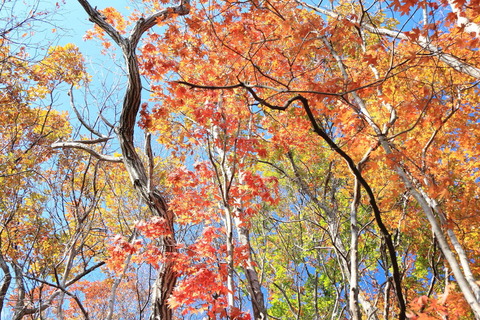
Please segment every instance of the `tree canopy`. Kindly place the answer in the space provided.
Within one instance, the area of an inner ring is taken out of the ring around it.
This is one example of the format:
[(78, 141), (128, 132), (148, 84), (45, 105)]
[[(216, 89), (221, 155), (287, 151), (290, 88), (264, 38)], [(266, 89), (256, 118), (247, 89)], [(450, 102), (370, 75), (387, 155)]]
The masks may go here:
[[(88, 62), (97, 58), (83, 55), (79, 43), (54, 46), (34, 57), (28, 30), (35, 21), (52, 22), (67, 4), (55, 3), (48, 13), (34, 9), (24, 15), (6, 15), (0, 27), (1, 145), (0, 206), (0, 315), (14, 319), (138, 319), (161, 320), (184, 319), (475, 319), (480, 320), (480, 127), (479, 88), (480, 2), (471, 0), (413, 1), (382, 0), (378, 1), (345, 0), (324, 2), (292, 0), (205, 1), (197, 0), (132, 2), (131, 7), (102, 7), (101, 1), (77, 0), (83, 9), (80, 14), (93, 25), (84, 37), (118, 68), (119, 85), (106, 81), (100, 74), (88, 74)], [(2, 1), (2, 10), (18, 11), (21, 5)]]

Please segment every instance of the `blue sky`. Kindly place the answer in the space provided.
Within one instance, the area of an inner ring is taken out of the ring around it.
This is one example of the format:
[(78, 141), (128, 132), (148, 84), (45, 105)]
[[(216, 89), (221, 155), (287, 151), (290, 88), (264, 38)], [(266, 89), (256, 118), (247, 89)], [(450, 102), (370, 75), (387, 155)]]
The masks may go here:
[[(83, 40), (85, 33), (93, 26), (84, 10), (76, 0), (68, 0), (60, 8), (50, 29), (36, 35), (40, 37), (47, 37), (53, 39), (47, 43), (64, 46), (68, 43), (73, 43), (79, 48), (84, 57), (88, 73), (91, 77), (87, 96), (84, 88), (74, 91), (75, 104), (78, 110), (82, 112), (86, 120), (91, 124), (96, 120), (100, 107), (106, 106), (110, 107), (110, 111), (101, 113), (113, 124), (116, 117), (114, 113), (118, 113), (121, 106), (121, 97), (126, 79), (122, 71), (123, 59), (119, 50), (115, 50), (110, 54), (105, 55), (101, 53), (103, 48), (98, 40)], [(65, 87), (65, 90), (59, 90), (54, 108), (69, 112), (73, 126), (78, 128), (75, 114), (70, 105), (70, 98), (67, 94), (69, 88)], [(105, 0), (101, 1), (90, 1), (91, 5), (101, 9), (112, 6), (118, 10), (128, 12), (126, 8), (130, 2), (125, 0)], [(47, 8), (53, 5), (44, 3)], [(55, 26), (56, 32), (51, 32)], [(111, 54), (117, 54), (116, 58)]]

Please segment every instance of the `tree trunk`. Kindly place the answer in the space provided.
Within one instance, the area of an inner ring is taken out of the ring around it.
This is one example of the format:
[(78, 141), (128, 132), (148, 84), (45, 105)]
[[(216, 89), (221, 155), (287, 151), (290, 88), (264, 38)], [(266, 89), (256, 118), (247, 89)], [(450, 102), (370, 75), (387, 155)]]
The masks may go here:
[(12, 278), (11, 274), (10, 269), (7, 264), (2, 253), (0, 253), (0, 267), (4, 273), (4, 277), (3, 282), (0, 289), (0, 316), (2, 313), (2, 311), (5, 304), (5, 300), (8, 290), (10, 287), (11, 282)]
[(159, 18), (167, 18), (172, 15), (185, 15), (189, 13), (189, 0), (182, 0), (178, 6), (159, 11), (146, 18), (140, 18), (132, 30), (130, 36), (126, 38), (104, 19), (102, 15), (85, 0), (78, 0), (93, 22), (105, 31), (121, 48), (127, 68), (127, 75), (128, 81), (123, 103), (119, 124), (116, 130), (122, 152), (124, 164), (135, 189), (154, 215), (164, 218), (170, 227), (171, 234), (160, 239), (163, 251), (167, 258), (165, 263), (160, 268), (154, 286), (154, 291), (152, 297), (152, 314), (150, 319), (161, 320), (169, 320), (173, 319), (173, 313), (168, 304), (168, 300), (174, 289), (178, 276), (173, 267), (172, 263), (168, 261), (168, 256), (176, 251), (173, 223), (174, 218), (172, 213), (168, 209), (165, 197), (151, 184), (151, 180), (143, 163), (135, 148), (134, 141), (134, 128), (141, 102), (141, 96), (142, 88), (136, 50), (139, 41), (144, 32), (156, 25)]
[[(232, 208), (229, 204), (229, 184), (235, 179), (236, 173), (235, 167), (236, 163), (230, 163), (224, 159), (228, 159), (226, 147), (226, 143), (221, 144), (225, 149), (216, 145), (215, 140), (226, 139), (226, 132), (222, 132), (222, 129), (217, 126), (212, 126), (211, 133), (214, 141), (211, 145), (212, 150), (220, 160), (218, 167), (211, 151), (210, 153), (210, 160), (213, 166), (221, 173), (218, 178), (218, 181), (222, 194), (227, 234), (228, 274), (228, 288), (231, 292), (228, 297), (228, 301), (229, 307), (233, 307), (233, 294), (234, 290), (233, 277), (234, 266), (233, 261), (233, 226), (234, 224), (241, 245), (246, 247), (248, 250), (247, 260), (243, 262), (243, 268), (248, 284), (248, 291), (252, 300), (253, 315), (255, 320), (264, 320), (268, 319), (264, 299), (258, 273), (254, 266), (255, 264), (251, 255), (252, 250), (249, 235), (249, 231), (241, 217), (243, 208), (241, 206)], [(221, 98), (218, 103), (219, 110), (222, 106)]]
[(234, 219), (235, 224), (239, 239), (241, 245), (247, 247), (249, 252), (247, 259), (244, 263), (245, 265), (244, 270), (248, 283), (248, 290), (250, 294), (252, 301), (252, 307), (254, 315), (255, 320), (267, 320), (267, 314), (264, 301), (264, 297), (257, 272), (254, 266), (255, 265), (251, 255), (251, 248), (248, 228), (242, 226), (242, 221), (237, 214)]

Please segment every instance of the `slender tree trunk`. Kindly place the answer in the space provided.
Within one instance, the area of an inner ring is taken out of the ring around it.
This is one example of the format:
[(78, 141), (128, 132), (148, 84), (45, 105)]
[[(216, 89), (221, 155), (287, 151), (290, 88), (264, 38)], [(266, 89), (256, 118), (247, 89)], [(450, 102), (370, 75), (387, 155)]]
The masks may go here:
[(0, 316), (2, 313), (3, 307), (5, 303), (5, 299), (9, 288), (11, 283), (12, 278), (10, 270), (6, 262), (2, 253), (0, 253), (0, 267), (4, 273), (4, 277), (3, 282), (0, 288)]
[[(480, 303), (474, 293), (475, 284), (469, 282), (455, 256), (451, 250), (444, 233), (433, 211), (428, 202), (429, 198), (421, 193), (412, 182), (402, 167), (397, 166), (396, 171), (421, 207), (430, 223), (431, 226), (437, 240), (440, 248), (452, 271), (459, 287), (475, 315), (475, 319), (480, 320)], [(464, 261), (463, 264), (468, 264), (468, 261)], [(460, 259), (466, 259), (466, 257), (460, 257)]]
[(350, 278), (349, 283), (350, 287), (349, 302), (349, 307), (352, 319), (355, 320), (361, 320), (361, 314), (358, 303), (359, 290), (358, 277), (358, 236), (357, 215), (357, 211), (360, 198), (360, 185), (357, 178), (355, 179), (354, 186), (354, 198), (351, 203), (350, 218)]
[[(227, 140), (226, 134), (219, 126), (214, 126), (211, 131), (214, 141), (209, 147), (213, 149), (210, 153), (210, 160), (212, 164), (216, 169), (218, 181), (222, 195), (224, 208), (227, 237), (228, 272), (227, 287), (231, 291), (232, 296), (228, 296), (229, 307), (233, 307), (233, 293), (234, 292), (233, 273), (234, 264), (233, 263), (233, 224), (237, 233), (240, 243), (247, 248), (248, 252), (247, 260), (243, 262), (243, 268), (248, 284), (248, 288), (252, 301), (252, 307), (255, 320), (263, 320), (267, 319), (267, 314), (263, 295), (258, 274), (254, 266), (255, 264), (251, 255), (251, 247), (248, 228), (244, 226), (244, 222), (241, 218), (242, 211), (242, 207), (232, 208), (229, 204), (229, 185), (236, 177), (235, 164), (228, 163), (227, 150), (220, 148), (215, 140), (223, 138)], [(214, 158), (213, 153), (217, 155), (220, 160), (218, 165)], [(221, 98), (218, 103), (219, 109), (223, 108)], [(224, 142), (222, 145), (227, 146)]]
[(244, 261), (244, 271), (247, 278), (248, 284), (248, 288), (252, 301), (252, 306), (254, 315), (254, 319), (259, 320), (263, 320), (267, 319), (267, 314), (264, 301), (264, 297), (257, 272), (255, 266), (253, 259), (251, 255), (251, 247), (249, 235), (249, 229), (243, 226), (242, 221), (237, 214), (234, 219), (235, 224), (239, 239), (241, 245), (248, 249), (248, 255), (246, 261)]
[[(357, 179), (355, 179), (354, 192), (354, 198), (351, 204), (350, 221), (351, 235), (350, 261), (347, 260), (347, 251), (341, 239), (338, 235), (338, 226), (337, 228), (338, 213), (331, 211), (327, 206), (323, 205), (313, 192), (312, 193), (303, 179), (294, 160), (292, 152), (288, 152), (287, 154), (293, 169), (295, 176), (294, 182), (297, 184), (302, 193), (306, 194), (319, 210), (325, 211), (328, 217), (328, 228), (330, 237), (336, 254), (339, 258), (339, 264), (344, 275), (348, 280), (350, 289), (348, 303), (352, 319), (362, 320), (362, 315), (359, 306), (360, 304), (370, 320), (377, 320), (376, 309), (371, 305), (369, 301), (365, 299), (359, 289), (358, 278), (358, 241), (357, 210), (360, 197), (360, 186)], [(368, 152), (359, 164), (360, 167), (368, 157)]]
[(227, 207), (224, 209), (225, 215), (226, 238), (227, 258), (227, 287), (229, 291), (227, 295), (227, 301), (230, 312), (234, 306), (234, 295), (235, 291), (234, 278), (234, 250), (233, 237), (232, 214), (230, 209), (231, 208)]

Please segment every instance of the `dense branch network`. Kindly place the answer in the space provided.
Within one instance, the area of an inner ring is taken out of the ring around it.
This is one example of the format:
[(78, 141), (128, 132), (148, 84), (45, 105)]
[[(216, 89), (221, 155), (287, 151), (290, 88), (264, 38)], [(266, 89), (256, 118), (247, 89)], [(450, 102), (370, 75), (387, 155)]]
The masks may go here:
[(400, 311), (399, 312), (399, 319), (406, 319), (406, 306), (402, 291), (401, 280), (402, 276), (398, 264), (395, 247), (390, 234), (382, 219), (382, 215), (376, 201), (375, 196), (369, 184), (363, 177), (360, 170), (355, 164), (351, 157), (337, 145), (321, 127), (318, 123), (310, 107), (307, 99), (301, 95), (297, 95), (287, 100), (283, 106), (278, 106), (270, 103), (257, 95), (253, 88), (242, 83), (229, 86), (203, 86), (181, 81), (178, 83), (190, 86), (192, 88), (216, 90), (239, 88), (243, 88), (247, 90), (258, 103), (270, 109), (283, 111), (297, 101), (301, 103), (306, 113), (314, 131), (318, 135), (337, 153), (343, 158), (355, 177), (366, 191), (376, 220), (388, 249), (393, 269), (393, 279)]

